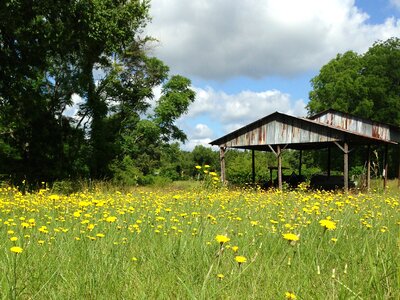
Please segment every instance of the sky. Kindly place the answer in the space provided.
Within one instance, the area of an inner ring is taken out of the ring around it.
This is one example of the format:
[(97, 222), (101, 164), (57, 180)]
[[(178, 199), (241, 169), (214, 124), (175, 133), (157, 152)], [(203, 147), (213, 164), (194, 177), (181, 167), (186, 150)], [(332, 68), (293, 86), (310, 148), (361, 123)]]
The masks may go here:
[[(209, 142), (249, 123), (276, 111), (301, 117), (307, 115), (308, 94), (311, 90), (310, 80), (319, 73), (320, 68), (338, 54), (351, 50), (361, 54), (368, 50), (374, 42), (400, 36), (400, 0), (227, 0), (151, 0), (151, 11), (152, 21), (146, 28), (146, 33), (159, 41), (152, 46), (149, 54), (159, 58), (170, 67), (170, 73), (183, 75), (192, 81), (192, 88), (196, 93), (196, 99), (190, 106), (188, 112), (177, 121), (177, 125), (188, 135), (188, 141), (181, 147), (185, 150), (191, 150), (197, 145), (209, 146)], [(156, 98), (161, 92), (158, 87), (155, 91)]]

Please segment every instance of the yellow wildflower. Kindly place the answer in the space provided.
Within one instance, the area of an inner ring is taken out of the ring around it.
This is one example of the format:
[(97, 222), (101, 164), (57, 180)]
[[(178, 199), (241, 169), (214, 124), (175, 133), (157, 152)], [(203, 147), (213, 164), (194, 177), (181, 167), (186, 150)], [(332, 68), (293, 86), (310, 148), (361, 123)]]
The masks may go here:
[(289, 241), (297, 241), (299, 240), (299, 236), (295, 234), (291, 233), (285, 233), (284, 235), (283, 233), (283, 238)]
[(285, 295), (286, 299), (289, 300), (293, 300), (297, 299), (297, 296), (292, 292), (286, 292)]
[(336, 223), (334, 221), (326, 219), (319, 221), (319, 223), (323, 228), (324, 226), (325, 230), (332, 230), (336, 229)]
[(247, 258), (243, 256), (236, 256), (235, 259), (235, 261), (239, 263), (239, 265), (243, 263), (246, 263), (247, 262)]
[(11, 252), (18, 254), (23, 252), (23, 248), (16, 246), (12, 247), (10, 249)]
[(226, 237), (228, 236), (222, 235), (217, 235), (215, 238), (217, 242), (221, 244), (221, 245), (230, 241), (230, 238)]

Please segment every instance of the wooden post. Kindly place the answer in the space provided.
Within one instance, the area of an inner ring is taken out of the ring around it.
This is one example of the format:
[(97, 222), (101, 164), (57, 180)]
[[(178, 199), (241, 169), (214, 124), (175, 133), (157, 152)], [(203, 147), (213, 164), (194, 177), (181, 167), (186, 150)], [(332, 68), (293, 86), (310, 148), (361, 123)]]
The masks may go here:
[(221, 174), (221, 180), (224, 185), (226, 181), (225, 166), (225, 153), (226, 147), (220, 147), (220, 158)]
[(299, 176), (301, 176), (302, 166), (302, 150), (300, 150), (299, 157), (299, 166), (298, 170)]
[(330, 177), (331, 173), (331, 146), (328, 146), (328, 151), (327, 166), (327, 174), (328, 178)]
[(398, 161), (399, 159), (398, 164), (398, 188), (400, 188), (400, 143), (397, 148), (398, 148)]
[(383, 178), (383, 187), (385, 191), (387, 186), (388, 170), (388, 146), (389, 145), (385, 144), (384, 162), (383, 173), (384, 171)]
[(252, 182), (254, 186), (255, 184), (255, 152), (252, 148)]
[(348, 191), (348, 182), (349, 178), (348, 165), (348, 146), (347, 142), (344, 142), (343, 153), (344, 151), (344, 190), (346, 194)]
[(367, 191), (370, 191), (370, 181), (371, 173), (370, 175), (371, 161), (370, 156), (371, 152), (371, 148), (369, 144), (368, 146), (367, 151), (367, 166), (366, 183)]
[(281, 149), (280, 145), (277, 145), (277, 150), (276, 152), (278, 160), (278, 184), (279, 190), (282, 190), (282, 164), (281, 153)]

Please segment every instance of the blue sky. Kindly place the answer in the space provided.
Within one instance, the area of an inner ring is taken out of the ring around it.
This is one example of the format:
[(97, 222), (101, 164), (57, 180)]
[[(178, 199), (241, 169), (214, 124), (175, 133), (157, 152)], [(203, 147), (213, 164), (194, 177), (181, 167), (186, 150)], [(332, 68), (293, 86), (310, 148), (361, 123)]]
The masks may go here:
[(252, 0), (152, 0), (152, 22), (147, 29), (147, 33), (160, 41), (152, 46), (152, 54), (163, 60), (171, 69), (171, 74), (181, 74), (191, 79), (193, 87), (197, 94), (195, 102), (190, 106), (188, 114), (179, 119), (178, 124), (186, 133), (189, 139), (183, 148), (189, 150), (199, 144), (206, 145), (212, 140), (257, 119), (276, 111), (304, 117), (307, 112), (305, 107), (308, 101), (308, 94), (311, 89), (310, 79), (318, 73), (320, 68), (337, 54), (350, 50), (363, 54), (376, 40), (385, 40), (394, 36), (400, 36), (400, 0)]

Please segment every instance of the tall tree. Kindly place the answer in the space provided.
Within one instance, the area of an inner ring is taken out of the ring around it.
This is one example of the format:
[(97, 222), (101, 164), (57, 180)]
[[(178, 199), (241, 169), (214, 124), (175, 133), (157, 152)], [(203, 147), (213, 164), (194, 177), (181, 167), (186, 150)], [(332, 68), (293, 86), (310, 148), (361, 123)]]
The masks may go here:
[[(311, 80), (313, 90), (310, 93), (310, 100), (308, 104), (308, 110), (311, 115), (326, 109), (330, 108), (349, 113), (376, 121), (400, 126), (400, 38), (392, 38), (385, 41), (380, 41), (373, 44), (365, 54), (360, 54), (350, 51), (343, 54), (339, 54), (333, 59), (321, 68), (320, 73)], [(398, 160), (398, 154), (394, 153), (392, 149), (388, 154), (392, 157), (388, 160), (394, 162), (389, 169), (389, 174), (393, 175), (397, 173), (395, 166)], [(362, 162), (364, 159), (363, 153), (353, 154), (353, 164)]]
[[(52, 180), (72, 174), (87, 174), (87, 163), (91, 177), (100, 178), (110, 175), (108, 167), (111, 160), (133, 154), (127, 150), (130, 143), (145, 136), (154, 149), (136, 150), (144, 155), (149, 150), (148, 156), (157, 157), (159, 141), (165, 142), (172, 139), (182, 140), (186, 137), (173, 123), (186, 109), (195, 94), (189, 89), (190, 81), (182, 77), (168, 77), (168, 67), (157, 59), (148, 57), (145, 50), (150, 39), (143, 35), (143, 29), (149, 20), (149, 0), (89, 0), (73, 1), (51, 0), (5, 0), (0, 3), (0, 173), (13, 174), (20, 179)], [(84, 99), (79, 112), (80, 121), (66, 116), (64, 112), (75, 93)], [(146, 117), (153, 94), (153, 86), (164, 84), (163, 94), (152, 116)]]
[(313, 90), (310, 93), (310, 100), (308, 104), (308, 112), (312, 114), (329, 108), (333, 108), (342, 111), (378, 121), (393, 124), (400, 127), (400, 39), (396, 38), (392, 38), (386, 41), (377, 42), (364, 54), (360, 55), (350, 51), (343, 54), (339, 54), (333, 59), (321, 68), (320, 73), (311, 80)]

